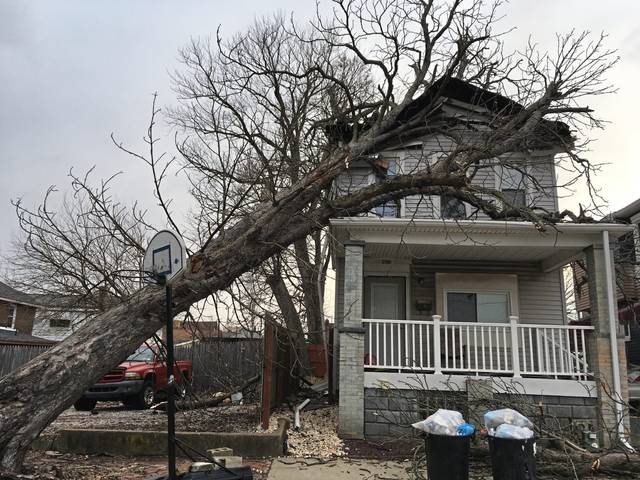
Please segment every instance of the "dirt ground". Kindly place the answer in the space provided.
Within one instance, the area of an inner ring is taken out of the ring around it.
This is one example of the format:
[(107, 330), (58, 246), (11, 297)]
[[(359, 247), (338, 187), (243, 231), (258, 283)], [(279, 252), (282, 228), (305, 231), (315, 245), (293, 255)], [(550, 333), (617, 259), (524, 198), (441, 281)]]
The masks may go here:
[[(295, 430), (293, 426), (293, 413), (285, 409), (273, 412), (269, 428), (275, 428), (278, 417), (287, 417), (292, 421), (289, 433), (289, 459), (298, 462), (310, 462), (315, 466), (343, 460), (354, 461), (361, 459), (380, 461), (407, 461), (406, 465), (412, 466), (416, 441), (397, 441), (379, 444), (357, 440), (341, 440), (337, 435), (337, 407), (308, 409), (301, 412), (301, 429)], [(122, 457), (98, 455), (94, 456), (63, 454), (56, 452), (30, 452), (26, 462), (29, 469), (26, 476), (20, 477), (26, 480), (117, 480), (149, 480), (166, 472), (166, 457)], [(166, 415), (161, 412), (129, 410), (116, 403), (100, 403), (96, 413), (67, 410), (45, 431), (49, 433), (65, 428), (162, 430), (166, 428)], [(179, 413), (177, 420), (178, 430), (195, 431), (258, 431), (259, 414), (256, 405), (229, 406)], [(266, 480), (272, 464), (272, 459), (245, 459), (252, 466), (255, 480)], [(470, 478), (477, 480), (492, 479), (488, 462), (473, 460), (470, 466)], [(186, 471), (191, 461), (179, 458), (178, 471)], [(424, 478), (425, 468), (422, 464), (416, 471)], [(606, 476), (597, 476), (598, 480), (606, 480)], [(407, 467), (407, 479), (412, 474)], [(547, 476), (543, 478), (562, 478)]]
[[(146, 431), (155, 430), (166, 430), (166, 415), (163, 411), (149, 410), (135, 410), (124, 407), (120, 402), (100, 402), (93, 412), (79, 412), (72, 407), (65, 411), (46, 429), (44, 433), (53, 433), (62, 429), (87, 429), (142, 430)], [(227, 405), (213, 408), (180, 412), (176, 413), (176, 430), (181, 431), (187, 431), (198, 432), (202, 431), (217, 432), (223, 431), (231, 432), (254, 431), (259, 422), (258, 405)]]
[[(56, 480), (60, 479), (69, 480), (147, 480), (166, 473), (166, 458), (160, 457), (144, 457), (94, 456), (63, 454), (55, 452), (30, 452), (26, 460), (27, 470), (22, 478), (26, 480)], [(255, 480), (266, 480), (271, 463), (271, 459), (244, 459), (251, 466)], [(186, 459), (177, 459), (177, 472), (186, 472), (191, 461)]]

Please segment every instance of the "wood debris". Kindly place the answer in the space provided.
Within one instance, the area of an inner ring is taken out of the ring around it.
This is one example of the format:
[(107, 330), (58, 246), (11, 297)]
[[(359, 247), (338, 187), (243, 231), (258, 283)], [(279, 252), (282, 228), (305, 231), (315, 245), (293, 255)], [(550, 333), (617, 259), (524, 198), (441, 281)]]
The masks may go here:
[(323, 408), (300, 411), (300, 428), (297, 432), (293, 427), (294, 414), (289, 410), (277, 410), (271, 415), (268, 431), (274, 431), (277, 427), (277, 418), (289, 418), (291, 426), (288, 432), (288, 455), (293, 457), (327, 459), (345, 456), (344, 442), (337, 436), (337, 420), (338, 412), (337, 405)]

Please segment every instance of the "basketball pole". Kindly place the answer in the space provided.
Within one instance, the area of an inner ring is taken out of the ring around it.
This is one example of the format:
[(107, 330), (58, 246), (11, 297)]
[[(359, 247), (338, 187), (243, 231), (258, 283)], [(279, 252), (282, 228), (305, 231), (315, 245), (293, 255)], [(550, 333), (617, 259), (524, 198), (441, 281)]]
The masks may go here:
[(164, 278), (166, 302), (166, 333), (167, 355), (167, 374), (168, 380), (167, 397), (167, 412), (168, 462), (169, 480), (176, 480), (176, 473), (175, 466), (176, 462), (175, 447), (175, 405), (174, 384), (175, 380), (174, 375), (174, 351), (173, 328), (172, 301), (172, 287), (165, 274)]

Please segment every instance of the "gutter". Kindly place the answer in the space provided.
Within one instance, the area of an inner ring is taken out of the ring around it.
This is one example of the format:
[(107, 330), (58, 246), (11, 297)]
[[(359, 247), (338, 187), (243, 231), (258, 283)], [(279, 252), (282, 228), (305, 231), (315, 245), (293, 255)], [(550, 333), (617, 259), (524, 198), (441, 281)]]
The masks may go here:
[[(425, 231), (453, 231), (457, 230), (486, 231), (493, 233), (527, 233), (538, 232), (534, 224), (530, 222), (516, 221), (484, 220), (459, 220), (423, 219), (364, 217), (343, 217), (330, 220), (330, 225), (334, 227), (346, 227), (354, 229), (361, 228), (365, 229), (373, 227), (394, 229), (399, 228), (409, 229), (416, 232)], [(546, 234), (555, 234), (556, 231), (560, 233), (597, 234), (607, 231), (617, 237), (634, 230), (634, 225), (615, 223), (571, 223), (567, 222), (548, 226)]]

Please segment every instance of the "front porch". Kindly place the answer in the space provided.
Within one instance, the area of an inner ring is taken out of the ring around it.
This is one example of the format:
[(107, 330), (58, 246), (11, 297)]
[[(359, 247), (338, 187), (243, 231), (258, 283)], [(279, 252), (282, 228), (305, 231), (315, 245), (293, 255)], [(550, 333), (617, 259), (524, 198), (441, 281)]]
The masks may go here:
[[(513, 388), (527, 395), (601, 399), (603, 385), (624, 394), (619, 382), (626, 374), (611, 365), (618, 356), (617, 341), (610, 341), (611, 325), (615, 335), (617, 326), (615, 306), (609, 306), (606, 268), (612, 269), (605, 253), (604, 242), (627, 231), (628, 227), (621, 225), (566, 225), (542, 233), (531, 224), (520, 222), (491, 222), (354, 218), (332, 221), (332, 233), (337, 242), (335, 262), (337, 271), (336, 320), (339, 336), (336, 354), (341, 416), (340, 431), (344, 436), (363, 436), (364, 393), (373, 389), (403, 389), (410, 385), (421, 385), (424, 390), (466, 390), (469, 379), (491, 379), (495, 393)], [(590, 289), (593, 293), (595, 315), (591, 325), (569, 325), (561, 270), (568, 262), (585, 255), (592, 271)], [(610, 411), (600, 408), (598, 415), (612, 424), (620, 423), (617, 407)]]
[(364, 370), (374, 372), (457, 374), (480, 376), (502, 376), (565, 379), (588, 381), (593, 375), (587, 361), (587, 335), (595, 329), (591, 326), (519, 324), (517, 316), (511, 316), (508, 324), (455, 322), (445, 322), (437, 315), (430, 321), (363, 319), (365, 338)]

